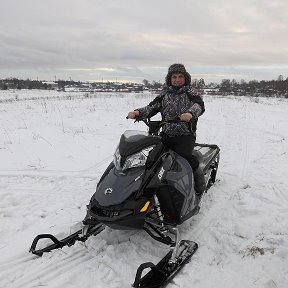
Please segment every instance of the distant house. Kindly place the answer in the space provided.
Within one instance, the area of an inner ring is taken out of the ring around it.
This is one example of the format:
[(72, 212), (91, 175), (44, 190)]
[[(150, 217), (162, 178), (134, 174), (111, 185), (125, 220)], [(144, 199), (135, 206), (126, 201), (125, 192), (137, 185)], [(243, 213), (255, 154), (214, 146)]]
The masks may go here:
[(53, 89), (57, 90), (58, 88), (58, 83), (57, 83), (53, 81), (42, 81), (42, 84), (45, 85), (46, 84), (49, 89)]
[(204, 92), (204, 94), (211, 95), (216, 94), (216, 96), (219, 92), (219, 88), (205, 88), (201, 90), (205, 91)]

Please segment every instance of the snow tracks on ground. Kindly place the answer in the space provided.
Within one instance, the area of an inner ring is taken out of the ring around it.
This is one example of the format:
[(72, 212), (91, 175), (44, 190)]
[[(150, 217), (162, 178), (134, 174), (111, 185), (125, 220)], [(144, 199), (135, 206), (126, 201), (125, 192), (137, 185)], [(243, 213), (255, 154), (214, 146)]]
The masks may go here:
[[(51, 233), (60, 237), (76, 230), (85, 213), (85, 208), (105, 167), (109, 164), (120, 135), (126, 129), (145, 129), (145, 127), (125, 119), (127, 111), (142, 106), (150, 101), (153, 97), (130, 94), (121, 97), (81, 98), (57, 101), (55, 97), (51, 100), (22, 101), (18, 109), (24, 113), (19, 114), (14, 102), (3, 103), (0, 112), (2, 135), (0, 146), (1, 157), (7, 160), (7, 170), (2, 162), (0, 171), (0, 253), (0, 287), (22, 288), (39, 287), (104, 287), (115, 288), (130, 287), (139, 264), (149, 261), (157, 262), (167, 251), (164, 245), (153, 240), (142, 231), (114, 231), (107, 228), (98, 236), (89, 238), (85, 244), (79, 243), (47, 254), (40, 258), (28, 253), (33, 238), (39, 233)], [(258, 288), (283, 288), (288, 286), (287, 270), (288, 250), (288, 198), (287, 194), (288, 148), (287, 116), (288, 104), (286, 100), (242, 97), (210, 97), (205, 97), (206, 112), (199, 121), (198, 143), (216, 144), (221, 148), (220, 164), (217, 181), (204, 197), (202, 207), (198, 215), (184, 223), (180, 228), (182, 238), (197, 241), (200, 248), (190, 262), (168, 287), (220, 288)], [(40, 116), (41, 123), (36, 122)], [(20, 154), (21, 147), (25, 153)]]

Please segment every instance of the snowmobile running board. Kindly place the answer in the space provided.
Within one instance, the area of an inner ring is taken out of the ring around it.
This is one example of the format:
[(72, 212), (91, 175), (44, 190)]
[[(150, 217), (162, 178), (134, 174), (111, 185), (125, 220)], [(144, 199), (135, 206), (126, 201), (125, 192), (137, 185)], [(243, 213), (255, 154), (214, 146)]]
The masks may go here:
[[(83, 236), (83, 229), (81, 229), (64, 238), (61, 240), (59, 240), (54, 236), (50, 234), (41, 234), (36, 236), (33, 241), (30, 250), (28, 251), (40, 257), (46, 252), (49, 252), (53, 250), (63, 248), (64, 246), (68, 246), (69, 247), (75, 244), (76, 240), (77, 241), (85, 242), (90, 236), (99, 234), (101, 231), (105, 229), (105, 225), (99, 224), (88, 229), (87, 233)], [(49, 239), (53, 241), (55, 243), (40, 249), (36, 249), (39, 240), (41, 240), (42, 239)]]
[[(132, 286), (138, 288), (162, 288), (167, 286), (168, 284), (181, 269), (185, 264), (189, 262), (191, 258), (198, 248), (198, 244), (192, 241), (186, 240), (181, 240), (179, 248), (183, 249), (180, 253), (177, 259), (176, 263), (168, 263), (172, 255), (172, 251), (171, 249), (161, 261), (156, 265), (150, 262), (147, 262), (140, 265), (137, 271), (134, 283)], [(152, 269), (148, 273), (141, 278), (143, 271), (148, 268)]]

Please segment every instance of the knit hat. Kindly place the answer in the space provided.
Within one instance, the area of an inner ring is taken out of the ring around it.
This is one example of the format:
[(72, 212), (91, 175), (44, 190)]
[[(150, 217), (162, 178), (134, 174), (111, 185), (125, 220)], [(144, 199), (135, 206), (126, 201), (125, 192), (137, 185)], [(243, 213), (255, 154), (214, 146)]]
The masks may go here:
[(172, 74), (179, 73), (183, 74), (185, 78), (185, 85), (190, 85), (191, 83), (191, 78), (190, 74), (186, 71), (185, 66), (182, 64), (172, 64), (168, 69), (168, 73), (166, 77), (165, 82), (167, 86), (171, 86), (171, 78)]

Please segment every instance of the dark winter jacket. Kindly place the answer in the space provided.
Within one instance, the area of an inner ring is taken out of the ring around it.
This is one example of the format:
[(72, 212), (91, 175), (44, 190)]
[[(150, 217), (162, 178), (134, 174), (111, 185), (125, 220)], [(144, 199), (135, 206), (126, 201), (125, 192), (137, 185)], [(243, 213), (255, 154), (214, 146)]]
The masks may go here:
[(145, 117), (154, 115), (160, 112), (163, 120), (165, 120), (177, 117), (184, 113), (192, 113), (192, 122), (167, 123), (163, 127), (163, 132), (172, 137), (182, 135), (194, 135), (197, 129), (197, 125), (198, 117), (204, 113), (205, 109), (203, 100), (200, 93), (196, 90), (190, 86), (185, 86), (178, 88), (171, 86), (167, 87), (167, 85), (158, 96), (151, 102), (147, 106), (137, 109), (140, 113), (140, 115)]

